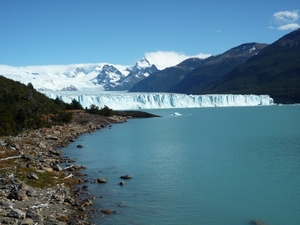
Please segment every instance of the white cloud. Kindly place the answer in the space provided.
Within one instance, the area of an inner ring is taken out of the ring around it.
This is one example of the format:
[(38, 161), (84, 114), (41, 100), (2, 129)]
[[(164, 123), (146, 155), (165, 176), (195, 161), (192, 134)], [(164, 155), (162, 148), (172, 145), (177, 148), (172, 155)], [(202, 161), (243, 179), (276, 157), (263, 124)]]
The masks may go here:
[(273, 19), (279, 24), (283, 24), (292, 23), (298, 20), (299, 16), (299, 11), (297, 10), (293, 10), (295, 11), (285, 11), (277, 12), (273, 14)]
[(161, 70), (168, 67), (173, 66), (178, 64), (186, 59), (193, 57), (204, 58), (206, 58), (210, 56), (210, 54), (206, 54), (200, 53), (196, 55), (192, 56), (189, 56), (183, 53), (179, 53), (172, 51), (158, 51), (154, 52), (151, 52), (145, 53), (145, 56), (151, 64), (155, 64), (157, 67), (157, 68)]
[(280, 30), (292, 30), (300, 28), (300, 25), (296, 23), (291, 23), (289, 24), (283, 25), (278, 27), (277, 29)]
[(268, 28), (275, 27), (279, 30), (293, 30), (299, 28), (300, 26), (297, 22), (297, 21), (300, 17), (299, 12), (299, 10), (295, 10), (293, 11), (283, 11), (277, 12), (273, 14), (271, 22), (273, 24)]

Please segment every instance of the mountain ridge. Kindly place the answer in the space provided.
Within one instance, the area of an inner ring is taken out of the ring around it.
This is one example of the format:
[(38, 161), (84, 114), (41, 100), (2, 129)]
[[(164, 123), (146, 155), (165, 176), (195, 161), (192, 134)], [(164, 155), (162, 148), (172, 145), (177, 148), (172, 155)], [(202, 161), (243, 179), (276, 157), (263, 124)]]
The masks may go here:
[(172, 67), (167, 68), (163, 70), (152, 73), (152, 74), (132, 87), (128, 92), (139, 92), (143, 91), (156, 92), (166, 92), (185, 93), (189, 94), (194, 92), (211, 82), (217, 79), (237, 66), (243, 63), (254, 55), (258, 54), (260, 50), (264, 48), (268, 44), (263, 44), (252, 42), (239, 45), (228, 50), (221, 54), (203, 59), (190, 58)]
[(265, 48), (256, 56), (251, 58), (242, 65), (239, 66), (218, 80), (209, 85), (196, 94), (204, 94), (213, 92), (220, 94), (229, 93), (236, 94), (234, 93), (245, 94), (269, 94), (276, 102), (285, 103), (300, 103), (300, 28), (279, 39)]

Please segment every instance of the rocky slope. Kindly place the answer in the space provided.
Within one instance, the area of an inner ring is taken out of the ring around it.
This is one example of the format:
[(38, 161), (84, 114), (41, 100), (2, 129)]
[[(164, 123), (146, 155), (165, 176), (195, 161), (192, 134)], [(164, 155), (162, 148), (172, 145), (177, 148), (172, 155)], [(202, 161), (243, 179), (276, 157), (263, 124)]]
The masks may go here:
[[(84, 133), (91, 132), (111, 124), (125, 122), (130, 113), (126, 113), (126, 117), (117, 116), (110, 118), (78, 112), (74, 112), (74, 123), (63, 126), (54, 126), (51, 128), (43, 128), (35, 130), (27, 130), (16, 136), (0, 137), (0, 224), (70, 224), (89, 224), (88, 219), (91, 213), (110, 213), (111, 209), (100, 209), (96, 210), (91, 207), (93, 199), (88, 193), (88, 187), (86, 184), (81, 188), (76, 188), (75, 184), (87, 182), (80, 170), (84, 169), (84, 166), (74, 164), (73, 160), (62, 157), (62, 152), (57, 148), (66, 146), (80, 135)], [(60, 163), (66, 163), (66, 167), (62, 168)]]

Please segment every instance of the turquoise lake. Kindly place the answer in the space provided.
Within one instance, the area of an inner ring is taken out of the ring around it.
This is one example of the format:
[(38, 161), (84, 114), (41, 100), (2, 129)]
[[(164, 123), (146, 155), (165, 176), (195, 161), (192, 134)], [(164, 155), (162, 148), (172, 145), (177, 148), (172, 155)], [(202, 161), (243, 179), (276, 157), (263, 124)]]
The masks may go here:
[[(166, 224), (179, 225), (183, 224), (224, 225), (250, 225), (252, 220), (260, 220), (269, 225), (300, 225), (300, 105), (291, 105), (289, 106), (227, 107), (184, 109), (143, 110), (163, 117), (146, 119), (131, 119), (126, 123), (116, 124), (93, 133), (80, 136), (76, 141), (62, 150), (68, 157), (76, 159), (76, 163), (86, 166), (88, 168), (80, 172), (87, 174), (89, 191), (96, 199), (92, 201), (98, 212), (92, 215), (92, 223), (104, 225), (113, 224)], [(130, 174), (133, 178), (125, 181), (125, 186), (120, 186), (120, 175)], [(99, 177), (104, 177), (109, 181), (105, 184), (93, 184), (92, 181)], [(116, 213), (105, 216), (101, 214), (99, 210), (108, 208), (113, 209)], [(173, 116), (173, 112), (178, 112), (181, 116)], [(75, 148), (79, 144), (85, 148)]]

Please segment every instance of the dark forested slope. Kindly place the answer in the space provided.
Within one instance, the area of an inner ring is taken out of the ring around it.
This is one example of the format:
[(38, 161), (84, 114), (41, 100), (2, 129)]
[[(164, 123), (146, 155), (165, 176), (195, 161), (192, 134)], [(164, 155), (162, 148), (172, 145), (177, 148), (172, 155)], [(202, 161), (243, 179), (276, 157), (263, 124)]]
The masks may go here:
[(70, 122), (72, 118), (72, 114), (66, 112), (65, 109), (69, 106), (58, 99), (54, 100), (48, 98), (44, 95), (36, 91), (31, 84), (25, 85), (15, 81), (6, 78), (0, 75), (0, 135), (8, 135), (17, 133), (24, 129), (33, 128), (37, 128), (54, 124), (61, 123)]
[(198, 93), (198, 94), (213, 93), (251, 94), (269, 94), (278, 103), (300, 103), (300, 29), (299, 29), (284, 36), (272, 44), (263, 49), (259, 54), (251, 58), (245, 63), (230, 72)]
[(240, 45), (229, 50), (219, 55), (213, 56), (204, 60), (202, 64), (190, 72), (184, 79), (169, 90), (171, 92), (176, 92), (183, 93), (192, 94), (196, 93), (200, 91), (209, 84), (213, 82), (243, 63), (253, 56), (258, 54), (268, 44), (262, 44), (253, 42)]

